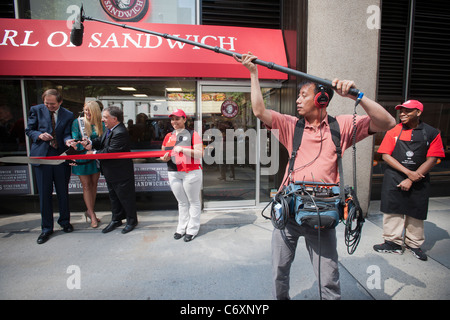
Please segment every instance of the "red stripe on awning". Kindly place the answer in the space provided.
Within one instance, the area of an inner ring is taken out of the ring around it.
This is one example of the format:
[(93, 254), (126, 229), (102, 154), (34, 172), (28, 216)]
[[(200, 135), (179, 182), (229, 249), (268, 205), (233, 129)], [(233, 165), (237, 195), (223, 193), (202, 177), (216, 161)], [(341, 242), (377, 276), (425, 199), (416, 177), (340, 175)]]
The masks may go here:
[[(0, 19), (0, 76), (50, 76), (111, 77), (176, 77), (249, 78), (248, 70), (231, 57), (187, 44), (140, 32), (92, 21), (84, 21), (85, 30), (82, 47), (75, 47), (70, 42), (70, 31), (66, 21), (52, 20)], [(172, 35), (213, 46), (220, 46), (227, 50), (242, 53), (250, 51), (260, 59), (283, 66), (287, 66), (282, 30), (216, 26), (166, 24), (129, 23), (130, 26)], [(261, 79), (288, 79), (286, 74), (259, 66), (259, 75)]]

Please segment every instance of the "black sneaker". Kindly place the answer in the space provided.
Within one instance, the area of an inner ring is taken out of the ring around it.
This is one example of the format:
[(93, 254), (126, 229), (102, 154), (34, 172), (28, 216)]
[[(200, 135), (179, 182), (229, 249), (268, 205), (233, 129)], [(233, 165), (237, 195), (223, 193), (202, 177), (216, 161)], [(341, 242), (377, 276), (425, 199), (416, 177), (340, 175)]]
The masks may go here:
[(186, 234), (184, 240), (186, 242), (192, 241), (195, 237), (195, 235)]
[(402, 246), (390, 241), (385, 241), (384, 243), (375, 245), (373, 247), (374, 250), (381, 253), (391, 253), (402, 254), (403, 252)]
[(406, 245), (406, 248), (410, 250), (414, 256), (420, 260), (425, 261), (427, 261), (427, 255), (419, 248), (412, 248)]

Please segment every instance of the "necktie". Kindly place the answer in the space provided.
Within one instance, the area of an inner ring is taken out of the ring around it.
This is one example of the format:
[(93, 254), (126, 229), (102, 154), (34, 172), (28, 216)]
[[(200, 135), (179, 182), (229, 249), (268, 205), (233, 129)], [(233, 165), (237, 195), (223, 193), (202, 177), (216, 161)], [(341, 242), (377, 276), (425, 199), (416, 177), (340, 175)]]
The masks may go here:
[(107, 138), (111, 132), (111, 129), (108, 129), (106, 134), (105, 138)]
[(55, 113), (54, 111), (50, 111), (51, 118), (52, 130), (52, 134), (53, 138), (50, 142), (50, 144), (53, 148), (57, 149), (58, 148), (58, 144), (57, 144), (55, 128), (56, 126), (55, 117)]

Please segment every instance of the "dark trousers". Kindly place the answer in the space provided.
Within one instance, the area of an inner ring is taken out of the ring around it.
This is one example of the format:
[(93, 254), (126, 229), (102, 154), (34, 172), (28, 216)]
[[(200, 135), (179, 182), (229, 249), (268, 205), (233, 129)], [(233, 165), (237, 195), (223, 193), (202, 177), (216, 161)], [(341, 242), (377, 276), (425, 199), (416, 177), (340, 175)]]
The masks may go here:
[[(341, 296), (338, 263), (338, 258), (336, 234), (336, 229), (325, 229), (320, 231), (320, 258), (321, 266), (320, 270), (322, 299), (326, 300), (340, 300)], [(292, 262), (294, 261), (295, 255), (286, 244), (280, 230), (274, 229), (272, 237), (272, 272), (274, 284), (274, 289), (273, 294), (275, 299), (283, 300), (290, 299), (289, 293), (290, 283), (290, 273)], [(299, 237), (304, 236), (306, 247), (314, 270), (317, 278), (319, 267), (319, 246), (317, 230), (306, 226), (299, 226), (294, 219), (289, 219), (285, 229), (285, 234), (287, 240), (293, 248), (297, 248)]]
[(54, 185), (58, 201), (59, 215), (58, 224), (62, 227), (67, 226), (70, 222), (70, 213), (69, 204), (68, 185), (70, 180), (71, 170), (70, 166), (63, 164), (58, 165), (43, 165), (35, 166), (35, 173), (40, 202), (40, 209), (42, 220), (41, 224), (42, 232), (46, 232), (53, 231), (54, 224), (53, 213), (53, 200), (52, 202), (53, 187)]
[(112, 183), (108, 182), (107, 183), (111, 205), (112, 215), (112, 221), (120, 221), (126, 219), (128, 224), (132, 225), (136, 225), (138, 223), (137, 218), (136, 199), (135, 186), (134, 175), (133, 178), (128, 179), (124, 181)]

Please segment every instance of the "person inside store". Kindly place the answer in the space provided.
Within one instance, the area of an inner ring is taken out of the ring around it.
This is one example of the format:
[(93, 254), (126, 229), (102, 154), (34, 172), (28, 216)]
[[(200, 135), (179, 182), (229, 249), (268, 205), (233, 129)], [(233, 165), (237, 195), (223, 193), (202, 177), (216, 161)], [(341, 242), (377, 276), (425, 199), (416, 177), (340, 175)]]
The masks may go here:
[[(71, 125), (73, 121), (73, 113), (61, 106), (63, 102), (61, 93), (55, 89), (48, 89), (43, 93), (42, 98), (43, 104), (35, 105), (30, 108), (27, 124), (25, 132), (32, 142), (30, 150), (30, 156), (56, 156), (62, 154), (70, 146), (71, 134)], [(37, 239), (37, 244), (42, 244), (48, 241), (54, 230), (53, 209), (52, 195), (54, 186), (58, 200), (59, 214), (58, 224), (62, 227), (64, 232), (68, 233), (73, 231), (73, 227), (70, 223), (70, 215), (68, 186), (71, 174), (71, 167), (65, 162), (58, 165), (33, 164), (37, 187), (39, 194), (42, 232)]]
[[(112, 216), (111, 221), (102, 231), (102, 233), (107, 233), (112, 231), (122, 225), (122, 220), (126, 218), (126, 225), (121, 232), (125, 234), (133, 230), (138, 225), (135, 188), (134, 166), (132, 159), (100, 159), (100, 169), (106, 180), (112, 211)], [(124, 152), (130, 152), (130, 137), (128, 131), (123, 122), (123, 112), (119, 107), (113, 106), (109, 106), (104, 109), (102, 113), (102, 120), (107, 130), (104, 131), (103, 135), (92, 140), (85, 138), (83, 144), (84, 148), (88, 150), (87, 154), (98, 154)]]
[(174, 130), (166, 135), (163, 141), (162, 150), (168, 152), (159, 159), (167, 163), (169, 183), (172, 191), (178, 203), (179, 218), (177, 228), (173, 238), (179, 241), (184, 235), (184, 241), (188, 242), (194, 239), (200, 230), (201, 200), (200, 195), (203, 175), (202, 171), (201, 160), (203, 156), (203, 143), (201, 138), (197, 132), (186, 128), (187, 117), (184, 111), (180, 109), (175, 109), (169, 116), (171, 120), (171, 124)]
[[(226, 175), (227, 171), (228, 168), (230, 172), (229, 175), (229, 179), (231, 180), (235, 180), (235, 168), (233, 162), (232, 164), (226, 163), (226, 152), (223, 152), (222, 157), (222, 164), (219, 164), (219, 167), (220, 177), (217, 178), (220, 180), (226, 181), (227, 179)], [(232, 148), (236, 149), (233, 144), (235, 143), (234, 135), (232, 140), (228, 139), (227, 141), (227, 130), (231, 128), (231, 124), (227, 121), (222, 121), (218, 123), (218, 127), (222, 135), (222, 141), (224, 148), (224, 150), (229, 150)]]
[[(334, 89), (306, 81), (299, 85), (299, 94), (296, 101), (298, 116), (304, 118), (305, 124), (301, 145), (295, 158), (293, 175), (289, 177), (287, 167), (281, 188), (293, 181), (319, 181), (336, 184), (339, 182), (336, 148), (333, 142), (328, 120), (326, 107), (331, 99), (334, 91), (344, 97), (355, 100), (356, 98), (349, 94), (349, 89), (355, 86), (354, 81), (334, 79), (332, 82)], [(318, 240), (318, 232), (315, 228), (297, 224), (294, 218), (289, 216), (287, 223), (282, 233), (280, 229), (274, 228), (272, 235), (272, 259), (273, 295), (275, 299), (290, 299), (289, 292), (290, 271), (299, 237), (303, 236), (315, 274), (321, 281), (320, 296), (326, 300), (336, 300), (341, 298), (340, 282), (339, 277), (336, 232), (334, 228), (320, 230), (320, 244)], [(273, 110), (266, 109), (261, 91), (257, 65), (252, 61), (258, 58), (249, 52), (240, 58), (235, 56), (236, 61), (243, 64), (250, 72), (251, 86), (251, 102), (254, 115), (258, 118), (271, 130), (278, 130), (279, 140), (286, 148), (288, 152), (292, 154), (294, 132), (298, 117), (279, 113)], [(395, 124), (395, 119), (380, 105), (374, 101), (364, 96), (359, 103), (368, 115), (364, 116), (356, 116), (356, 141), (360, 141), (376, 132), (390, 130)], [(353, 115), (338, 115), (336, 119), (340, 127), (342, 151), (346, 149), (352, 145)], [(327, 100), (325, 104), (319, 104), (317, 100), (319, 93), (326, 96)], [(317, 265), (320, 260), (322, 265)]]
[[(95, 213), (95, 206), (98, 182), (100, 175), (100, 169), (96, 160), (77, 160), (76, 165), (72, 166), (72, 173), (78, 176), (82, 185), (83, 193), (83, 198), (87, 209), (85, 213), (86, 222), (90, 218), (92, 228), (97, 228), (100, 222)], [(81, 116), (73, 121), (72, 126), (72, 138), (75, 140), (80, 141), (87, 137), (92, 140), (102, 136), (105, 129), (99, 104), (96, 101), (92, 100), (86, 102), (83, 109), (83, 118)], [(77, 142), (73, 142), (72, 147), (77, 150), (85, 150), (82, 144)]]
[(0, 152), (9, 151), (17, 151), (17, 142), (15, 137), (13, 134), (13, 129), (16, 122), (12, 114), (10, 106), (0, 104)]
[(403, 246), (411, 251), (416, 258), (426, 261), (428, 256), (420, 249), (425, 239), (424, 230), (424, 222), (427, 218), (430, 189), (430, 178), (429, 171), (436, 165), (438, 158), (445, 157), (440, 131), (421, 121), (420, 117), (424, 111), (423, 104), (417, 100), (409, 100), (395, 107), (399, 112), (400, 123), (387, 132), (378, 150), (387, 165), (383, 179), (380, 210), (383, 214), (383, 233), (384, 243), (374, 245), (373, 249), (378, 252), (403, 254)]

